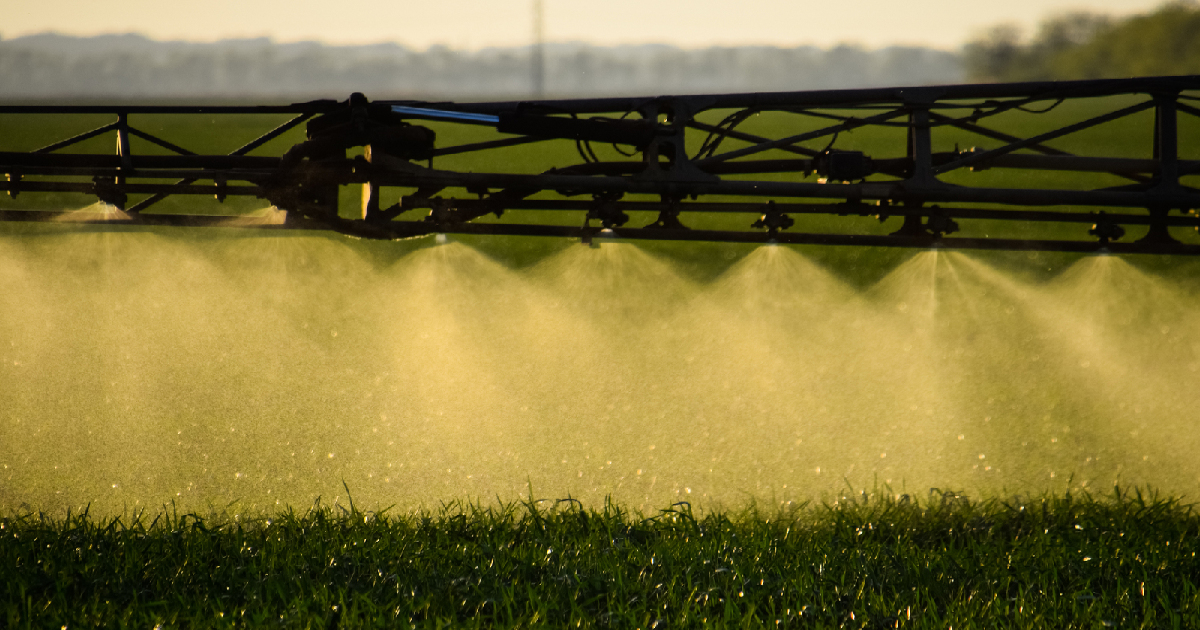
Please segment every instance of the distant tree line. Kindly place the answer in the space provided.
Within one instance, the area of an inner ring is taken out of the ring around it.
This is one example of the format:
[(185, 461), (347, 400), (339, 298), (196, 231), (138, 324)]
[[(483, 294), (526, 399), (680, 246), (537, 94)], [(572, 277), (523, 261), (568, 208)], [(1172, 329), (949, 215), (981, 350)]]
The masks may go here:
[[(639, 95), (800, 90), (934, 84), (973, 81), (1027, 81), (1200, 73), (1200, 7), (1191, 0), (1170, 2), (1152, 13), (1120, 19), (1082, 11), (1047, 19), (1030, 38), (1013, 26), (996, 26), (955, 52), (918, 47), (891, 47), (874, 50), (848, 45), (825, 49), (809, 46), (789, 48), (758, 46), (685, 49), (665, 45), (605, 46), (560, 42), (546, 47), (547, 96)], [(0, 41), (0, 100), (83, 98), (110, 99), (174, 99), (201, 98), (277, 100), (342, 97), (359, 90), (374, 98), (467, 99), (479, 98), (528, 98), (533, 92), (532, 52), (529, 46), (466, 51), (437, 46), (420, 51), (397, 44), (331, 46), (313, 42), (277, 43), (265, 38), (204, 43), (153, 40), (135, 34), (76, 37), (47, 33)]]
[[(494, 48), (467, 52), (438, 46), (420, 52), (400, 45), (330, 46), (313, 42), (280, 43), (259, 39), (198, 43), (156, 41), (132, 34), (78, 38), (54, 34), (43, 34), (0, 41), (0, 99), (77, 97), (116, 98), (292, 98), (341, 97), (358, 90), (373, 98), (454, 98), (529, 97), (532, 89), (531, 48)], [(605, 47), (565, 43), (546, 47), (546, 86), (550, 96), (619, 95), (791, 90), (944, 83), (962, 80), (960, 61), (957, 53), (917, 47), (892, 47), (873, 51), (849, 45), (832, 48), (720, 47), (692, 50), (663, 45)]]
[(996, 26), (963, 47), (963, 62), (967, 77), (976, 81), (1025, 81), (1112, 78), (1142, 76), (1200, 74), (1200, 6), (1189, 2), (1169, 2), (1152, 13), (1120, 19), (1094, 13), (1078, 12), (1058, 16), (1043, 22), (1031, 38), (1023, 38), (1019, 28), (1008, 25)]

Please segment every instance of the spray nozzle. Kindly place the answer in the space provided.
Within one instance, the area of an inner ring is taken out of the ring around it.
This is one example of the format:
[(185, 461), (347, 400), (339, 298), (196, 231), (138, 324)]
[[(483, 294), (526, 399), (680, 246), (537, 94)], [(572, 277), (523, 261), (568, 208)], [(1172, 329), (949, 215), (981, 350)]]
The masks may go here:
[(1088, 234), (1097, 237), (1101, 245), (1106, 245), (1112, 240), (1118, 240), (1125, 235), (1125, 231), (1121, 226), (1111, 222), (1104, 211), (1099, 211), (1096, 221), (1089, 230)]
[(605, 229), (623, 226), (629, 220), (629, 216), (616, 206), (615, 202), (607, 200), (599, 200), (597, 204), (589, 210), (588, 218), (599, 220)]
[(956, 221), (946, 216), (939, 214), (931, 214), (926, 221), (925, 226), (929, 233), (937, 237), (953, 233), (958, 231), (959, 227)]
[(788, 229), (794, 225), (794, 221), (791, 217), (777, 209), (774, 201), (769, 201), (765, 213), (750, 227), (759, 228), (766, 228), (770, 234), (774, 234), (782, 229)]

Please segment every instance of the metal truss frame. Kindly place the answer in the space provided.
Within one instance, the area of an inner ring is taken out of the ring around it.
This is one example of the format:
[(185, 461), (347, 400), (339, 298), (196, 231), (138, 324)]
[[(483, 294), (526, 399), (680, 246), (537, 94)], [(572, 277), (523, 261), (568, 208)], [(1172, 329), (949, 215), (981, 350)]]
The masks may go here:
[[(1200, 76), (1111, 80), (742, 94), (459, 103), (366, 100), (363, 96), (279, 106), (0, 106), (0, 113), (18, 125), (22, 114), (111, 114), (115, 121), (28, 152), (0, 152), (0, 189), (11, 195), (51, 192), (86, 193), (119, 208), (120, 213), (75, 221), (137, 225), (224, 226), (331, 230), (368, 238), (399, 239), (439, 233), (576, 237), (586, 242), (603, 238), (1126, 253), (1200, 254), (1200, 245), (1180, 243), (1171, 230), (1200, 229), (1200, 192), (1180, 179), (1200, 172), (1200, 160), (1180, 159), (1179, 115), (1200, 117)], [(201, 155), (132, 125), (129, 118), (145, 114), (205, 115), (218, 120), (227, 115), (268, 114), (290, 118), (227, 155)], [(579, 158), (533, 173), (434, 168), (443, 156), (493, 158), (509, 148), (537, 142), (574, 142)], [(1119, 155), (1076, 155), (1053, 146), (1056, 140), (1108, 123), (1125, 124), (1133, 115), (1149, 111), (1155, 116), (1147, 151), (1133, 147)], [(153, 212), (153, 205), (170, 195), (252, 196), (265, 199), (287, 213), (281, 222), (231, 221), (231, 217)], [(1097, 188), (981, 187), (943, 181), (946, 175), (996, 168), (1027, 172), (1058, 171), (1113, 175), (1121, 183)], [(1035, 116), (1070, 100), (1107, 98), (1110, 111), (1023, 137), (997, 130), (988, 120), (1002, 114)], [(449, 146), (387, 146), (381, 134), (427, 121), (487, 128), (480, 140)], [(1034, 228), (1025, 239), (957, 235), (960, 225), (977, 221), (1080, 225), (1071, 239), (1045, 238)], [(839, 133), (887, 128), (905, 131), (893, 155), (876, 156), (837, 148)], [(335, 149), (262, 155), (264, 145), (307, 122), (309, 145), (317, 137)], [(797, 124), (773, 138), (737, 128), (754, 114), (784, 112)], [(949, 128), (992, 144), (990, 149), (935, 151), (933, 135)], [(116, 152), (103, 154), (66, 152), (85, 140), (115, 135)], [(744, 230), (704, 229), (706, 215), (747, 214)], [(3, 221), (55, 221), (63, 212), (0, 210)], [(362, 186), (361, 209), (338, 208), (340, 186)], [(898, 230), (884, 234), (855, 217), (904, 217)], [(628, 160), (602, 161), (591, 145), (611, 142)], [(817, 214), (835, 218), (836, 229), (804, 230), (807, 221)], [(545, 211), (537, 223), (512, 223), (512, 210)], [(401, 188), (400, 202), (383, 208), (381, 190)], [(1121, 241), (1128, 226), (1149, 226), (1144, 238)], [(654, 221), (635, 227), (629, 213), (654, 212)], [(134, 140), (157, 147), (155, 155), (134, 151)], [(348, 158), (346, 148), (365, 146), (364, 155)]]

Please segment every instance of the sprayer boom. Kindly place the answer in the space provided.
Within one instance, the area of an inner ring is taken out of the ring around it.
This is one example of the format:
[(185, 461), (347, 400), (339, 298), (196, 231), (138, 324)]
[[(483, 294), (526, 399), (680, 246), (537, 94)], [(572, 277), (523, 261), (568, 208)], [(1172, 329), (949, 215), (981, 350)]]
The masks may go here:
[[(770, 93), (474, 103), (369, 100), (363, 96), (279, 106), (0, 106), (0, 169), (8, 196), (82, 192), (116, 208), (93, 216), (70, 213), (73, 222), (332, 230), (366, 238), (399, 239), (439, 233), (673, 240), (1132, 253), (1200, 254), (1200, 191), (1188, 184), (1200, 177), (1200, 154), (1192, 152), (1200, 109), (1200, 76), (1111, 80)], [(280, 211), (268, 217), (206, 211), (202, 202), (164, 210), (159, 201), (177, 195), (263, 198)], [(13, 150), (14, 128), (28, 136), (49, 118), (63, 119), (47, 129), (69, 128), (98, 115), (112, 117), (104, 125), (27, 150)], [(190, 151), (179, 137), (233, 134), (251, 121), (266, 121), (267, 132), (229, 152)], [(0, 221), (59, 221), (67, 212), (22, 209), (0, 204)], [(115, 137), (116, 150), (95, 148), (99, 137)], [(347, 185), (362, 190), (355, 203), (346, 203)]]

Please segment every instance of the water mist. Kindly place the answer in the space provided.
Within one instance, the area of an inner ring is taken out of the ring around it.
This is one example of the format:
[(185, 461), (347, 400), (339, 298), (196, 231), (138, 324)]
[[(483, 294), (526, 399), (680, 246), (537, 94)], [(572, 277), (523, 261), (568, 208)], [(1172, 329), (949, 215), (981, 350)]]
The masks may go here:
[(1200, 489), (1194, 396), (1188, 390), (1200, 366), (1195, 283), (1153, 275), (1116, 257), (1085, 257), (1044, 279), (1021, 277), (967, 254), (917, 251), (869, 288), (852, 285), (799, 250), (775, 245), (751, 249), (710, 281), (682, 274), (677, 264), (628, 243), (564, 247), (530, 267), (510, 268), (461, 243), (400, 243), (394, 256), (379, 256), (380, 246), (328, 236), (211, 237), (57, 226), (0, 241), (0, 509), (58, 509), (91, 504), (97, 513), (174, 503), (181, 509), (255, 512), (343, 497), (345, 481), (358, 505), (403, 509), (461, 498), (483, 501), (573, 497), (593, 505), (608, 498), (647, 510), (685, 499), (700, 507), (797, 502), (852, 488), (921, 494), (933, 486), (989, 495), (1141, 483), (1188, 495)]

